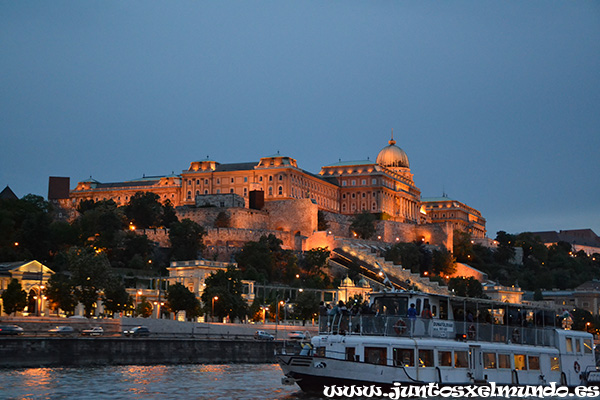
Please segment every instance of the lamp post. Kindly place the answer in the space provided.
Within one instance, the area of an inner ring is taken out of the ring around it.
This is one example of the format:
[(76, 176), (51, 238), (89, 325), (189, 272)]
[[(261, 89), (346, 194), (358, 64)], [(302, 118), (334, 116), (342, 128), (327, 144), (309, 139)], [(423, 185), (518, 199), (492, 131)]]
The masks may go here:
[(279, 301), (277, 304), (276, 309), (276, 325), (275, 330), (276, 336), (275, 334), (275, 339), (278, 339), (278, 324), (279, 320), (280, 306), (284, 304), (284, 302), (283, 301)]
[(214, 296), (212, 299), (212, 311), (211, 315), (214, 323), (214, 303), (217, 299), (218, 301), (218, 296)]

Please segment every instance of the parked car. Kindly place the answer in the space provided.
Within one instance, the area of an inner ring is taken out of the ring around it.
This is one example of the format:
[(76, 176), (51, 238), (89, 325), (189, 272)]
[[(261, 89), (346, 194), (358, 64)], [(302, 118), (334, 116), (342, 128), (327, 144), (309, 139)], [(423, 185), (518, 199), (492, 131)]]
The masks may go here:
[(104, 334), (104, 331), (102, 327), (98, 326), (90, 329), (82, 330), (81, 334), (84, 336), (100, 336)]
[(293, 331), (288, 333), (288, 339), (293, 340), (306, 340), (310, 339), (310, 334), (309, 336), (308, 332), (298, 331)]
[(136, 337), (149, 336), (150, 332), (148, 328), (144, 326), (140, 326), (127, 330), (123, 332), (125, 336), (131, 336)]
[(260, 330), (255, 332), (254, 337), (255, 340), (267, 340), (271, 341), (274, 340), (274, 336), (264, 331)]
[(74, 328), (70, 326), (58, 326), (49, 330), (48, 332), (52, 335), (63, 336), (69, 336), (74, 334), (75, 332)]
[(23, 328), (20, 327), (16, 325), (0, 325), (0, 335), (22, 335), (24, 332)]

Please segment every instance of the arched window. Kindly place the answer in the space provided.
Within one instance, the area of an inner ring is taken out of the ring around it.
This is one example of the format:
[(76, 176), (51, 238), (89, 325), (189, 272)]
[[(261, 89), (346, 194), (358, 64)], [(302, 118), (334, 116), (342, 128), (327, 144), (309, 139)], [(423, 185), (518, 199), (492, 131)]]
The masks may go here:
[(270, 186), (268, 190), (268, 195), (271, 196), (273, 195), (273, 187)]
[(284, 187), (280, 186), (278, 188), (278, 195), (281, 195), (279, 196), (283, 195), (283, 188)]
[(191, 200), (191, 191), (188, 191), (187, 194), (187, 200)]

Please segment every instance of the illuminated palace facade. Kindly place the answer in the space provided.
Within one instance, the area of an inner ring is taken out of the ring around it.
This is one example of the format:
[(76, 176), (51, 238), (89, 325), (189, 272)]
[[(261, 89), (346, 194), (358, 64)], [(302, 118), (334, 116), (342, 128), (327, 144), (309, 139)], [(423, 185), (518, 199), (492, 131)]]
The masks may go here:
[[(209, 159), (191, 162), (190, 167), (179, 174), (147, 177), (130, 181), (111, 183), (101, 183), (91, 178), (78, 184), (70, 193), (70, 201), (73, 206), (84, 200), (112, 200), (123, 206), (137, 192), (154, 192), (164, 201), (168, 200), (175, 206), (195, 206), (202, 195), (217, 195), (234, 194), (244, 199), (245, 207), (249, 207), (252, 193), (260, 193), (265, 202), (280, 200), (311, 199), (320, 210), (341, 214), (352, 215), (362, 211), (385, 214), (388, 219), (399, 222), (417, 224), (431, 222), (421, 200), (421, 192), (414, 182), (407, 155), (395, 142), (393, 136), (388, 145), (379, 152), (375, 162), (368, 160), (340, 162), (322, 167), (320, 174), (313, 174), (298, 167), (296, 160), (288, 156), (276, 154), (262, 158), (257, 162), (223, 164)], [(481, 219), (483, 223), (483, 235), (485, 235), (485, 220)], [(482, 232), (479, 227), (472, 232)], [(435, 222), (444, 222), (438, 218)]]

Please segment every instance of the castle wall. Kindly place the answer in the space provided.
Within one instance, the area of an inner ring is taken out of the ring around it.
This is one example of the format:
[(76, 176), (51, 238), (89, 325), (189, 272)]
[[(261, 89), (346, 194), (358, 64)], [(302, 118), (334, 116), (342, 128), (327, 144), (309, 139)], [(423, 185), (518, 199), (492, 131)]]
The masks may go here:
[(317, 230), (318, 206), (309, 199), (300, 199), (296, 200), (292, 200), (272, 201), (265, 204), (264, 210), (269, 213), (269, 228), (274, 230), (291, 232), (295, 235), (309, 236)]
[(218, 214), (223, 211), (227, 213), (230, 217), (230, 228), (243, 229), (249, 229), (253, 230), (260, 229), (265, 230), (269, 228), (269, 215), (266, 211), (241, 208), (202, 207), (198, 208), (179, 207), (176, 209), (179, 220), (187, 218), (206, 228), (213, 227)]

